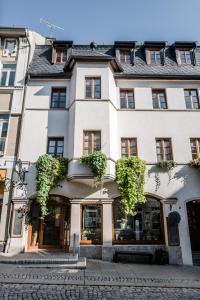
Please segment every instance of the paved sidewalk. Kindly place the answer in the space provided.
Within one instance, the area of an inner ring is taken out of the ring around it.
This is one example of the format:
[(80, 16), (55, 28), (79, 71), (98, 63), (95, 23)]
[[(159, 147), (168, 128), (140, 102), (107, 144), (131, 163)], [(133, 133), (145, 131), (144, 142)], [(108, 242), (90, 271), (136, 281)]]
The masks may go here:
[(0, 283), (8, 284), (12, 283), (21, 284), (37, 284), (60, 285), (98, 286), (110, 286), (121, 287), (125, 286), (136, 287), (158, 287), (181, 288), (192, 288), (199, 289), (200, 294), (200, 267), (172, 266), (166, 265), (168, 266), (147, 265), (112, 263), (93, 260), (87, 260), (87, 270), (68, 270), (64, 268), (46, 268), (12, 265), (0, 264)]

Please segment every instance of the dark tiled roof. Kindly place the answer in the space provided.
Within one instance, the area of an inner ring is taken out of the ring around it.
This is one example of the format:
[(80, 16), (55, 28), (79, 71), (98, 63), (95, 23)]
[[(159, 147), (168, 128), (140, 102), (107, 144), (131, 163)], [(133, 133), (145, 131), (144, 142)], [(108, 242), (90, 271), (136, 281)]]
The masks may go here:
[[(134, 65), (121, 64), (123, 71), (116, 74), (117, 76), (148, 77), (171, 77), (198, 77), (198, 75), (200, 79), (200, 47), (196, 47), (195, 51), (196, 65), (177, 65), (175, 50), (173, 46), (166, 47), (165, 54), (165, 61), (164, 65), (149, 65), (146, 63), (145, 50), (143, 46), (136, 46), (135, 52)], [(29, 68), (29, 74), (33, 75), (54, 76), (64, 76), (64, 64), (52, 64), (52, 49), (50, 45), (46, 46), (36, 46), (34, 56), (31, 64)], [(115, 57), (115, 49), (113, 45), (99, 45), (96, 49), (92, 50), (89, 45), (74, 45), (71, 51), (70, 56), (76, 58), (80, 57), (107, 58), (111, 58), (111, 59)]]

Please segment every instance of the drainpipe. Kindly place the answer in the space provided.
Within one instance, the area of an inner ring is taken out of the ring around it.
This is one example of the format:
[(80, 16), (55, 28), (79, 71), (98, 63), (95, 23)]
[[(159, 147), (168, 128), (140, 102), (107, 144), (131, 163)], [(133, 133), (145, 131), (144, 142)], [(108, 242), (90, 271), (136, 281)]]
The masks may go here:
[[(27, 78), (28, 80), (27, 74), (27, 70), (30, 62), (31, 48), (31, 44), (29, 38), (29, 32), (26, 28), (26, 35), (28, 43), (29, 52), (28, 53), (28, 58), (26, 68), (25, 80), (24, 85), (24, 91), (22, 105), (21, 115), (21, 119), (20, 121), (17, 135), (16, 150), (15, 149), (16, 156), (15, 163), (14, 161), (11, 175), (11, 180), (13, 179), (14, 169), (17, 159), (18, 161), (19, 155), (19, 147), (21, 139), (22, 131), (22, 127), (24, 116), (25, 101), (27, 89)], [(5, 252), (7, 253), (10, 247), (11, 236), (12, 224), (12, 200), (13, 192), (13, 188), (12, 186), (10, 192), (9, 190), (9, 195), (7, 219), (6, 221), (7, 225), (6, 227), (7, 229), (7, 234), (6, 232), (7, 238), (5, 242), (3, 252)]]

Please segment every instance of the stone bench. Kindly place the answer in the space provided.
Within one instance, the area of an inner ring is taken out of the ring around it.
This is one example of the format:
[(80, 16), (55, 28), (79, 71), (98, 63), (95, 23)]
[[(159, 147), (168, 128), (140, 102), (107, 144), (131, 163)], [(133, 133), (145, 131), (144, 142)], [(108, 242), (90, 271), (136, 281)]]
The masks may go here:
[(150, 264), (152, 264), (153, 260), (153, 254), (150, 252), (142, 252), (130, 251), (116, 250), (115, 253), (114, 258), (114, 262), (118, 262), (119, 255), (125, 255), (140, 256), (148, 257), (149, 263)]

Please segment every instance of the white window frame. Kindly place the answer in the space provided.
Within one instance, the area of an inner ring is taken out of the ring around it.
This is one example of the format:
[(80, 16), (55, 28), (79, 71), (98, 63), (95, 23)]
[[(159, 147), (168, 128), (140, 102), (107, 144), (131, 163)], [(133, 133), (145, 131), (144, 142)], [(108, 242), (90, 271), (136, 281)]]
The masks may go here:
[[(0, 67), (0, 86), (9, 86), (10, 73), (14, 71), (15, 71), (15, 77), (16, 75), (16, 64), (14, 64), (15, 66), (15, 68), (7, 68), (3, 66), (5, 66), (8, 64), (1, 64)], [(3, 72), (7, 72), (5, 85), (1, 85), (2, 75)], [(14, 80), (13, 86), (15, 86), (15, 82), (16, 78)]]
[[(4, 150), (2, 151), (0, 151), (0, 156), (3, 156), (5, 152), (6, 147), (6, 143), (8, 134), (8, 130), (7, 128), (7, 133), (6, 137), (2, 137), (2, 133), (3, 125), (4, 123), (8, 123), (8, 127), (9, 125), (9, 117), (6, 119), (2, 118), (0, 113), (0, 140), (4, 139), (5, 141)], [(4, 113), (3, 115), (5, 115)]]
[[(18, 43), (17, 39), (13, 38), (5, 38), (4, 43), (4, 49), (3, 53), (5, 50), (5, 54), (3, 54), (3, 56), (7, 56), (9, 55), (15, 57), (17, 55), (17, 51)], [(6, 47), (7, 40), (8, 41), (15, 41), (15, 46), (14, 51), (10, 52)]]

